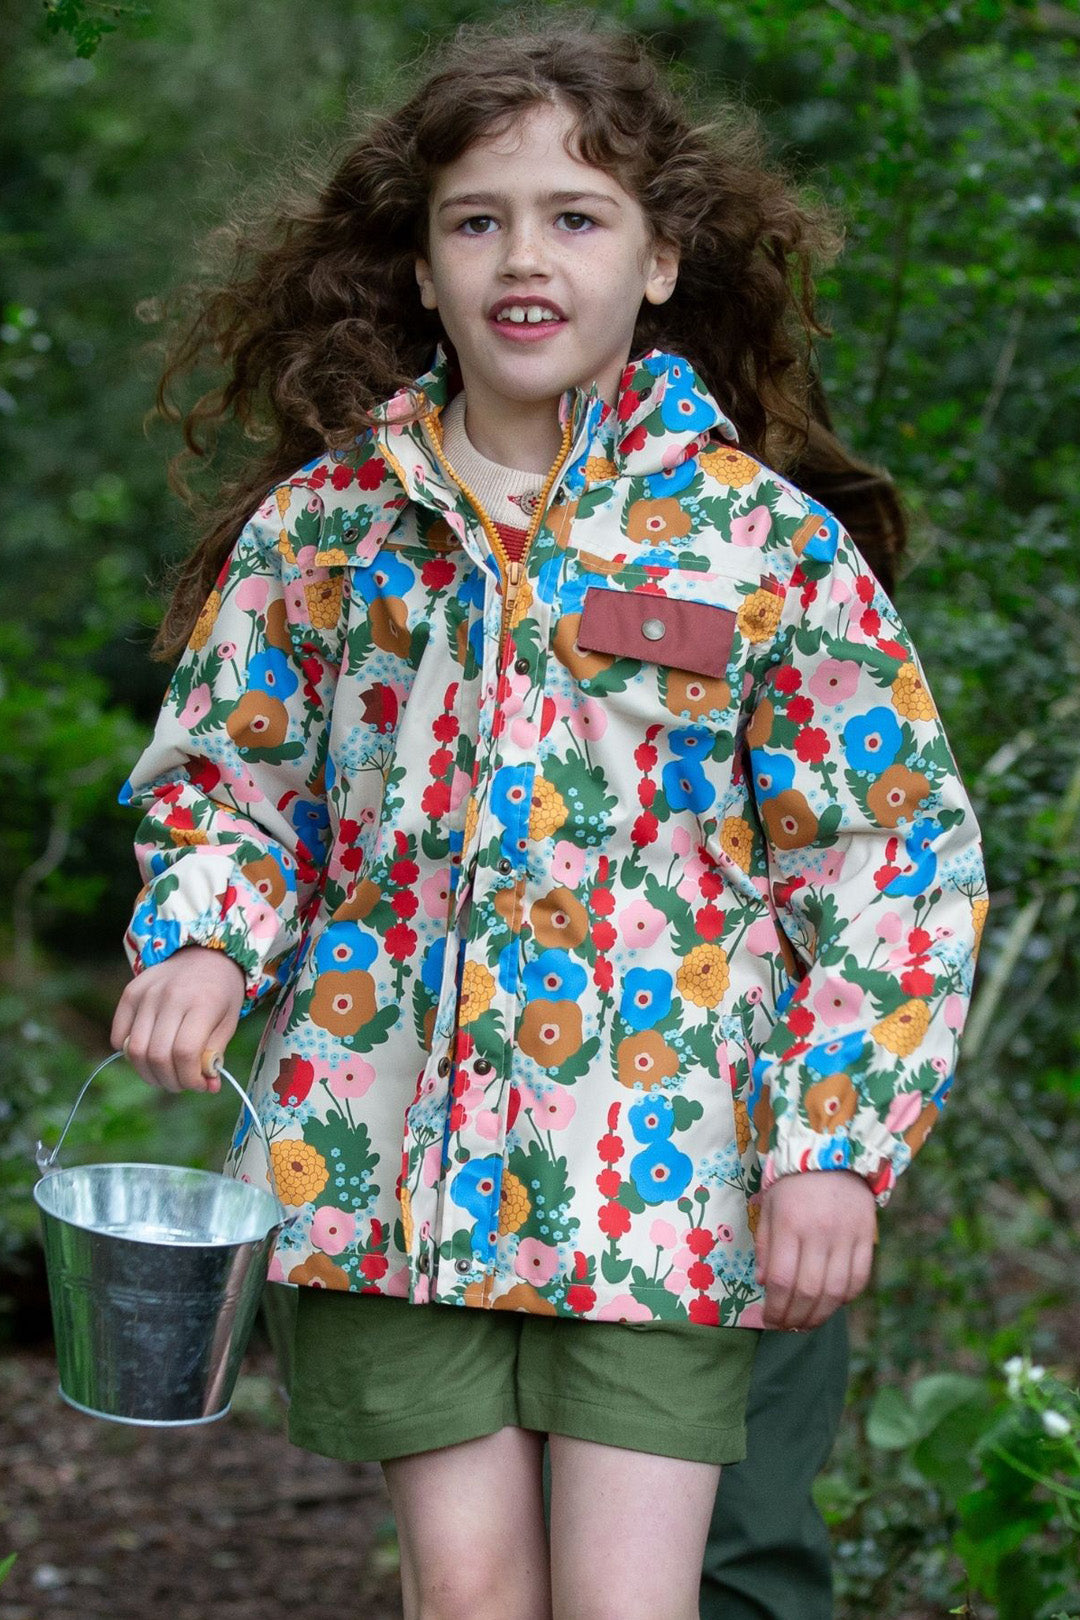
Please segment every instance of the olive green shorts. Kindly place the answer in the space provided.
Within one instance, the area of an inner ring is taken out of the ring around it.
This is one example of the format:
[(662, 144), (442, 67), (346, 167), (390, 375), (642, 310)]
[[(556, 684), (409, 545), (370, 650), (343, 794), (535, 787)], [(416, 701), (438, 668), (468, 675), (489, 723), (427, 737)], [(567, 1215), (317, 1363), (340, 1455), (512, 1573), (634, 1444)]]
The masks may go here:
[(758, 1330), (682, 1323), (608, 1323), (468, 1307), (412, 1304), (398, 1297), (339, 1292), (301, 1286), (297, 1291), (288, 1431), (294, 1445), (348, 1461), (379, 1461), (451, 1445), (496, 1432), (508, 1425), (712, 1464), (735, 1463), (746, 1456), (745, 1416)]

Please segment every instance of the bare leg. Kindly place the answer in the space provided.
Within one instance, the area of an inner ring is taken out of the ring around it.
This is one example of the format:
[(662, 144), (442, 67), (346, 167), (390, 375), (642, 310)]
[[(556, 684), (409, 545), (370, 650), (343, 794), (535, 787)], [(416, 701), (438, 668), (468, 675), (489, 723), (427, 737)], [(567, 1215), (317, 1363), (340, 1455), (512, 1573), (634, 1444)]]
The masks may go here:
[(716, 1465), (693, 1462), (551, 1434), (550, 1439), (551, 1481), (551, 1579), (554, 1620), (697, 1620), (701, 1564), (721, 1469)]
[(543, 1434), (509, 1425), (492, 1435), (383, 1462), (382, 1466), (397, 1523), (405, 1620), (551, 1620), (549, 1558), (542, 1489)]

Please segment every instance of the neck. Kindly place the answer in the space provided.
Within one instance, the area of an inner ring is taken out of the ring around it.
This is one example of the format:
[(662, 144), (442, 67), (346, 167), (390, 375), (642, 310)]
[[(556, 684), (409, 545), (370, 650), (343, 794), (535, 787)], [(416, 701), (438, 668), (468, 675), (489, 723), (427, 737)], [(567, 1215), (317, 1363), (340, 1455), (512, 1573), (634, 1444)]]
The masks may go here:
[(502, 466), (544, 474), (550, 469), (560, 448), (562, 433), (558, 418), (558, 400), (530, 402), (495, 401), (469, 395), (466, 387), (466, 409), (465, 428), (469, 441), (480, 455)]

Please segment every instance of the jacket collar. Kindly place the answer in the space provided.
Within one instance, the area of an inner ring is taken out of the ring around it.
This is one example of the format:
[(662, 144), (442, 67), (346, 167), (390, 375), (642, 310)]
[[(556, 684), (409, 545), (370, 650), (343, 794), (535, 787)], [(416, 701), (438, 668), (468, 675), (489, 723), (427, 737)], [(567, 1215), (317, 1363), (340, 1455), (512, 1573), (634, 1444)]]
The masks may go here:
[[(449, 397), (451, 365), (441, 343), (427, 372), (374, 409), (374, 443), (384, 462), (376, 484), (372, 478), (369, 434), (358, 435), (359, 451), (333, 451), (306, 467), (294, 481), (341, 493), (342, 500), (324, 501), (325, 519), (318, 563), (371, 562), (408, 501), (441, 512), (451, 528), (465, 543), (470, 505), (445, 470), (437, 446), (442, 433), (438, 418)], [(573, 497), (585, 488), (587, 463), (604, 467), (603, 479), (654, 478), (654, 493), (661, 494), (676, 469), (716, 436), (736, 444), (737, 431), (684, 358), (654, 349), (629, 363), (621, 376), (614, 409), (599, 397), (597, 387), (568, 389), (559, 400), (560, 425), (571, 428), (571, 446), (559, 485)]]

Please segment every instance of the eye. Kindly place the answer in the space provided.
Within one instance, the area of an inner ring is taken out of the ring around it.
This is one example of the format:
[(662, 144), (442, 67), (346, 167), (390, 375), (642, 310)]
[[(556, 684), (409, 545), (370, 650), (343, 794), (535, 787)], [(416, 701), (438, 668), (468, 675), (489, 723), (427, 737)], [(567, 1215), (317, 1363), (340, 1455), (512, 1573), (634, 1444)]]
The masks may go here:
[(597, 223), (592, 217), (582, 213), (574, 212), (563, 212), (558, 218), (566, 223), (571, 234), (584, 234), (582, 227), (588, 227)]
[(466, 235), (472, 235), (491, 234), (485, 229), (471, 229), (475, 226), (495, 225), (492, 216), (478, 215), (463, 220), (457, 228)]

